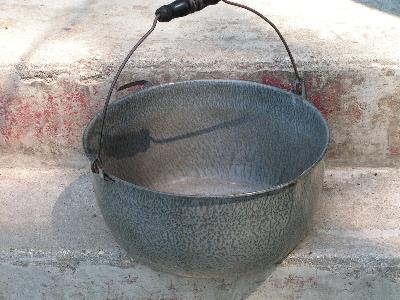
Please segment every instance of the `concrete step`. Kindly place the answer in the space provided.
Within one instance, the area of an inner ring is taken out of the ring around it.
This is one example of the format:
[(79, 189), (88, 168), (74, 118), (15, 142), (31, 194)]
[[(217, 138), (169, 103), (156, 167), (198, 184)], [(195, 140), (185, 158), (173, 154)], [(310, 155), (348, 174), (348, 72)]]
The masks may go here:
[(261, 273), (238, 276), (229, 275), (221, 280), (184, 278), (156, 272), (129, 259), (115, 242), (106, 226), (97, 206), (87, 170), (60, 166), (32, 158), (20, 157), (15, 164), (2, 159), (0, 165), (0, 299), (219, 299), (398, 299), (400, 295), (400, 231), (398, 227), (400, 216), (400, 170), (388, 168), (327, 168), (322, 200), (314, 221), (314, 231), (282, 263)]
[[(0, 151), (7, 152), (39, 153), (56, 157), (75, 156), (81, 152), (81, 137), (83, 128), (103, 104), (107, 88), (116, 69), (132, 45), (149, 27), (153, 19), (155, 10), (167, 2), (163, 0), (145, 2), (137, 0), (95, 1), (70, 1), (56, 4), (51, 0), (33, 1), (0, 0), (0, 106)], [(380, 1), (374, 0), (353, 1), (349, 0), (326, 1), (310, 0), (303, 1), (285, 0), (243, 0), (239, 2), (253, 6), (272, 19), (286, 37), (306, 81), (310, 99), (328, 119), (332, 132), (332, 143), (327, 157), (337, 162), (373, 166), (400, 166), (400, 64), (399, 40), (400, 34), (399, 2), (395, 0)], [(158, 83), (192, 79), (216, 78), (251, 80), (287, 89), (293, 76), (287, 56), (276, 34), (263, 22), (250, 13), (221, 3), (190, 16), (159, 25), (154, 33), (138, 51), (121, 78), (121, 84), (139, 79), (145, 79)]]

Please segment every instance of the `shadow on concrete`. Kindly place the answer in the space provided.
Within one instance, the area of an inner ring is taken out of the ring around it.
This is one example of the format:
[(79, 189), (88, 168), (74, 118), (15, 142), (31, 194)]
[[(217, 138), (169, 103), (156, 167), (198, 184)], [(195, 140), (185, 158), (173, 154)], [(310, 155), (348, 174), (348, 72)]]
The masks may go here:
[[(52, 221), (53, 235), (59, 247), (66, 250), (87, 250), (94, 252), (103, 250), (122, 253), (108, 229), (97, 205), (89, 174), (83, 174), (66, 187), (57, 200), (52, 211)], [(260, 288), (276, 269), (275, 265), (269, 268), (257, 270), (253, 272), (239, 275), (235, 274), (228, 275), (222, 279), (205, 279), (181, 277), (171, 274), (158, 272), (133, 262), (128, 266), (133, 278), (140, 277), (142, 282), (148, 282), (151, 289), (147, 289), (144, 296), (151, 296), (153, 292), (161, 292), (172, 299), (177, 295), (190, 293), (190, 299), (193, 295), (202, 298), (222, 299), (220, 300), (246, 299)], [(122, 255), (122, 261), (126, 258)]]
[(85, 174), (80, 176), (63, 191), (55, 203), (52, 213), (52, 222), (53, 234), (58, 246), (64, 249), (75, 250), (91, 249), (92, 250), (101, 250), (107, 248), (115, 248), (117, 246), (110, 232), (106, 226), (96, 202), (89, 175)]
[(400, 16), (400, 1), (396, 0), (384, 0), (386, 1), (380, 0), (351, 0), (355, 2), (369, 7), (383, 12), (397, 16)]

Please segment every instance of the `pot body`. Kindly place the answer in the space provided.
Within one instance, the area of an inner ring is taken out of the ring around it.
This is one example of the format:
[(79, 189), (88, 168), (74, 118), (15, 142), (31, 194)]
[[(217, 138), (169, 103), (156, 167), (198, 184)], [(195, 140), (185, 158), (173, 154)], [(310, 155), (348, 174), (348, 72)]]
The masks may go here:
[[(107, 181), (93, 173), (93, 183), (97, 200), (105, 220), (116, 239), (131, 257), (158, 270), (196, 277), (218, 277), (234, 272), (245, 272), (275, 263), (286, 257), (305, 236), (312, 223), (312, 215), (320, 196), (324, 171), (323, 160), (329, 141), (329, 129), (322, 115), (309, 103), (300, 97), (278, 89), (255, 83), (239, 81), (189, 81), (170, 85), (158, 86), (132, 94), (112, 104), (109, 109), (103, 155), (104, 169), (114, 181)], [(84, 136), (84, 148), (89, 159), (93, 160), (97, 149), (100, 118), (98, 114), (87, 127)]]
[(306, 175), (293, 184), (276, 192), (234, 199), (213, 198), (203, 199), (175, 197), (136, 188), (121, 182), (109, 182), (96, 175), (92, 175), (97, 200), (105, 220), (119, 244), (123, 247), (132, 258), (157, 270), (193, 277), (220, 277), (227, 274), (250, 271), (262, 267), (267, 267), (286, 257), (305, 236), (311, 227), (313, 212), (320, 196), (323, 179), (323, 162), (320, 162)]

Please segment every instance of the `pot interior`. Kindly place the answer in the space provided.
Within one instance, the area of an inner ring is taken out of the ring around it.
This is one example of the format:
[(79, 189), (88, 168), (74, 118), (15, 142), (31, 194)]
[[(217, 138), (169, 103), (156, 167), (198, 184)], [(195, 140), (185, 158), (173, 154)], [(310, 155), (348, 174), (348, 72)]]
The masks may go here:
[[(102, 159), (106, 172), (125, 181), (153, 190), (183, 195), (220, 196), (247, 194), (265, 190), (287, 183), (295, 179), (322, 159), (329, 142), (329, 131), (326, 123), (321, 115), (311, 104), (292, 94), (278, 89), (256, 83), (239, 81), (192, 81), (154, 87), (134, 93), (110, 105), (106, 121)], [(97, 150), (100, 119), (98, 114), (85, 130), (84, 145), (87, 156), (92, 160)]]

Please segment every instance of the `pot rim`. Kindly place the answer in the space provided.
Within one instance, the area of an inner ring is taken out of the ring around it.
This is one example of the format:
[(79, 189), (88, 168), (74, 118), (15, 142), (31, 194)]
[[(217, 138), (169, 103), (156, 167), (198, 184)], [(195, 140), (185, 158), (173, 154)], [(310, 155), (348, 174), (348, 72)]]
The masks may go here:
[[(142, 191), (156, 194), (162, 196), (169, 196), (178, 199), (233, 199), (244, 198), (274, 194), (278, 193), (286, 188), (294, 185), (301, 179), (306, 176), (322, 161), (326, 154), (330, 142), (331, 136), (330, 130), (327, 121), (319, 110), (310, 102), (306, 99), (291, 92), (272, 86), (256, 82), (240, 80), (202, 79), (204, 80), (190, 80), (167, 83), (156, 85), (134, 92), (134, 94), (139, 96), (149, 91), (173, 86), (197, 83), (219, 83), (244, 84), (252, 86), (275, 90), (288, 95), (294, 96), (293, 99), (302, 103), (310, 108), (319, 116), (322, 123), (326, 130), (327, 139), (323, 150), (314, 162), (297, 177), (284, 183), (272, 186), (268, 188), (251, 192), (234, 194), (208, 196), (204, 195), (189, 195), (160, 191), (139, 185), (122, 179), (107, 172), (107, 175), (114, 181)], [(83, 146), (86, 158), (90, 161), (93, 156), (88, 151), (87, 143), (89, 130), (102, 113), (101, 109), (90, 121), (85, 127), (83, 135)], [(108, 106), (116, 105), (120, 102), (125, 101), (133, 94), (129, 94), (116, 100)]]

